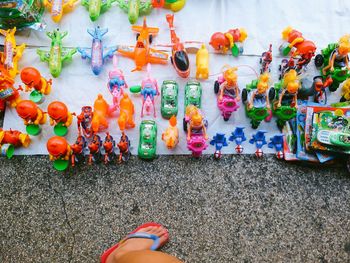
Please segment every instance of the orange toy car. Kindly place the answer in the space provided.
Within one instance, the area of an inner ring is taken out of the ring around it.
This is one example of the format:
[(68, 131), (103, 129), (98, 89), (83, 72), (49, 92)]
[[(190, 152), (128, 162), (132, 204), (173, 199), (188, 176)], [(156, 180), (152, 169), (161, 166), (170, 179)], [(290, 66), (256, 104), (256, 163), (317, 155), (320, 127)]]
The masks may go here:
[(127, 93), (125, 93), (124, 92), (123, 97), (120, 101), (120, 115), (118, 119), (118, 124), (121, 131), (123, 131), (127, 128), (133, 128), (135, 127), (134, 118), (134, 105), (132, 101), (129, 97)]
[(27, 127), (26, 128), (27, 132), (31, 135), (37, 135), (40, 133), (41, 129), (39, 125), (42, 125), (46, 123), (46, 113), (41, 109), (33, 102), (30, 100), (22, 100), (17, 104), (16, 109), (18, 115), (23, 119), (24, 123)]
[(50, 125), (53, 126), (55, 125), (54, 131), (56, 135), (61, 136), (62, 136), (66, 135), (68, 131), (67, 127), (71, 125), (73, 117), (73, 114), (69, 112), (67, 106), (63, 103), (59, 101), (54, 101), (48, 105), (48, 112), (50, 119)]

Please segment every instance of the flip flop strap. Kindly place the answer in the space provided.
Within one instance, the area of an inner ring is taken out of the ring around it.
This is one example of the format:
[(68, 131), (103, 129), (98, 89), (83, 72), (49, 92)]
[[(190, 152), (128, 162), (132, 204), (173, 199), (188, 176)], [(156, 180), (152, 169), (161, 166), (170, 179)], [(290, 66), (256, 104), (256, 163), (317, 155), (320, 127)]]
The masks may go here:
[(150, 249), (150, 250), (154, 250), (158, 249), (158, 248), (160, 244), (160, 240), (158, 236), (151, 234), (140, 232), (139, 232), (132, 234), (128, 235), (125, 239), (125, 241), (131, 238), (140, 238), (149, 239), (153, 240), (153, 243)]

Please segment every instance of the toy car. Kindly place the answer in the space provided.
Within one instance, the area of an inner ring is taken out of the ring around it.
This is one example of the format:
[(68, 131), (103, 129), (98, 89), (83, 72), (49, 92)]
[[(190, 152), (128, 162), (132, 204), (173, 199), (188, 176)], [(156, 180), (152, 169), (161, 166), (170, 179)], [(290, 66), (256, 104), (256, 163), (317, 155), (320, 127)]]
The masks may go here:
[(154, 120), (143, 120), (140, 125), (140, 137), (138, 149), (138, 154), (139, 158), (144, 159), (152, 160), (156, 157), (157, 135), (157, 126)]
[(169, 80), (164, 80), (163, 83), (161, 87), (161, 111), (162, 117), (167, 119), (171, 118), (172, 115), (176, 116), (178, 112), (178, 85), (175, 81)]
[[(185, 87), (185, 92), (184, 107), (185, 111), (188, 105), (193, 105), (200, 109), (201, 108), (201, 104), (202, 88), (200, 83), (196, 81), (188, 81)], [(185, 132), (187, 129), (187, 123), (184, 117), (183, 122), (183, 126)]]

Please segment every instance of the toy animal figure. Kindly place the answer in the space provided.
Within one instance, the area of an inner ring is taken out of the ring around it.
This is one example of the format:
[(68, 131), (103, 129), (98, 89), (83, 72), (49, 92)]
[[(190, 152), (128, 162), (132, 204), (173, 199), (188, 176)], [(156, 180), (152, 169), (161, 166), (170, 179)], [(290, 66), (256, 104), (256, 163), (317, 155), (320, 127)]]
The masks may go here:
[(98, 94), (98, 96), (94, 103), (94, 109), (91, 124), (92, 132), (95, 133), (102, 131), (108, 128), (109, 124), (107, 118), (110, 114), (110, 107), (101, 94)]
[(238, 103), (240, 99), (240, 93), (237, 81), (237, 73), (236, 75), (237, 68), (227, 67), (229, 68), (224, 69), (223, 73), (214, 84), (214, 93), (218, 94), (217, 99), (217, 103), (219, 110), (220, 110), (224, 120), (228, 121), (233, 112), (237, 110), (239, 107)]
[(235, 57), (239, 56), (238, 55), (243, 53), (243, 47), (239, 45), (239, 43), (243, 43), (247, 37), (247, 33), (245, 29), (241, 28), (242, 29), (235, 28), (237, 29), (232, 29), (225, 33), (217, 32), (212, 35), (211, 39), (209, 44), (217, 51), (221, 53), (227, 53), (228, 50), (231, 50), (232, 55)]
[(91, 61), (91, 68), (93, 72), (95, 75), (99, 75), (101, 73), (104, 63), (107, 58), (112, 58), (114, 53), (117, 49), (118, 48), (113, 48), (109, 50), (105, 55), (104, 52), (104, 47), (102, 41), (103, 36), (108, 32), (108, 29), (101, 29), (98, 25), (94, 30), (88, 29), (87, 30), (87, 31), (93, 38), (92, 42), (91, 51), (89, 52), (82, 48), (78, 48), (78, 50), (81, 55), (82, 59), (86, 59), (86, 58)]
[(173, 19), (174, 21), (174, 14), (167, 14), (166, 17), (170, 30), (172, 48), (172, 52), (171, 61), (176, 71), (180, 77), (187, 78), (190, 74), (190, 65), (188, 55), (183, 43), (180, 42), (180, 40), (176, 34), (174, 28)]
[(81, 110), (81, 112), (77, 117), (77, 122), (78, 130), (79, 134), (82, 134), (88, 138), (90, 138), (91, 137), (93, 133), (91, 125), (92, 125), (92, 121), (93, 115), (92, 107), (88, 106), (83, 106)]
[(103, 143), (104, 153), (104, 163), (107, 164), (109, 163), (115, 154), (114, 152), (115, 146), (115, 142), (112, 136), (107, 131), (105, 139)]
[(137, 41), (135, 46), (122, 46), (118, 47), (118, 52), (123, 56), (129, 57), (135, 61), (135, 68), (131, 71), (138, 71), (142, 70), (143, 66), (147, 65), (148, 63), (167, 64), (168, 58), (168, 54), (154, 49), (150, 47), (153, 37), (158, 34), (160, 28), (147, 27), (146, 18), (144, 18), (143, 26), (132, 26), (132, 31), (138, 32), (137, 37)]
[(0, 145), (6, 144), (10, 144), (14, 146), (15, 147), (28, 147), (31, 141), (31, 140), (28, 134), (23, 133), (17, 130), (3, 130), (1, 127), (0, 129)]
[(152, 7), (151, 0), (117, 0), (117, 2), (120, 8), (124, 11), (128, 13), (128, 18), (130, 23), (133, 24), (138, 20), (139, 16), (143, 16), (147, 15), (152, 11)]
[(18, 62), (22, 56), (24, 50), (26, 46), (24, 43), (19, 46), (17, 46), (16, 39), (15, 40), (16, 26), (12, 29), (6, 30), (0, 29), (0, 35), (1, 33), (4, 37), (5, 35), (4, 46), (4, 51), (0, 53), (0, 61), (1, 63), (8, 72), (8, 74), (11, 78), (15, 78), (15, 76), (19, 73), (18, 68)]
[(186, 0), (152, 0), (152, 6), (155, 8), (164, 8), (169, 9), (174, 12), (177, 12), (181, 10), (184, 6), (186, 2)]
[(63, 13), (67, 13), (72, 11), (74, 9), (75, 5), (75, 3), (79, 0), (44, 0), (43, 2), (45, 7), (49, 8), (51, 13), (51, 17), (52, 19), (55, 23), (59, 23), (63, 15)]
[(120, 101), (120, 114), (118, 118), (118, 124), (121, 131), (123, 131), (126, 129), (134, 128), (135, 127), (134, 116), (134, 105), (132, 101), (129, 97), (127, 93), (125, 93), (124, 92), (123, 97)]
[(89, 16), (92, 22), (93, 21), (97, 21), (101, 14), (105, 12), (111, 8), (112, 7), (112, 3), (116, 2), (116, 0), (82, 0), (82, 5), (86, 7), (87, 8), (89, 12)]
[(236, 127), (234, 131), (232, 132), (230, 138), (229, 136), (229, 141), (235, 141), (236, 145), (235, 149), (236, 153), (240, 154), (242, 153), (244, 149), (242, 145), (243, 142), (247, 140), (246, 139), (244, 132), (244, 127)]
[(221, 133), (216, 133), (216, 134), (210, 142), (211, 145), (215, 145), (216, 151), (215, 149), (214, 158), (216, 159), (220, 159), (222, 157), (222, 153), (221, 152), (222, 148), (228, 146), (227, 140), (225, 136), (225, 134)]
[(77, 51), (76, 47), (68, 51), (68, 48), (62, 48), (62, 40), (69, 32), (65, 32), (61, 33), (58, 28), (52, 32), (46, 32), (47, 36), (51, 39), (51, 47), (49, 52), (37, 49), (37, 54), (39, 55), (41, 62), (47, 62), (49, 65), (51, 75), (55, 78), (59, 76), (62, 70), (62, 66), (64, 62), (72, 61), (72, 57)]
[(40, 133), (41, 129), (39, 125), (42, 125), (46, 123), (46, 113), (41, 109), (33, 102), (30, 100), (22, 100), (17, 104), (16, 109), (18, 115), (23, 119), (25, 127), (26, 125), (27, 127), (27, 132), (31, 135), (37, 135)]
[(173, 115), (169, 120), (169, 125), (168, 127), (162, 135), (162, 139), (165, 143), (168, 149), (174, 149), (177, 145), (179, 142), (179, 131), (177, 127), (177, 121), (176, 116)]
[(8, 71), (4, 68), (4, 66), (0, 64), (0, 112), (2, 112), (5, 110), (6, 102), (8, 102), (11, 107), (16, 107), (17, 105), (21, 100), (20, 94), (19, 94), (18, 90), (21, 90), (21, 88), (18, 89), (14, 88), (14, 79), (10, 76)]
[(118, 144), (117, 145), (120, 151), (118, 159), (118, 163), (127, 162), (129, 159), (131, 155), (130, 148), (130, 141), (126, 134), (122, 130), (122, 135)]
[(269, 49), (268, 51), (262, 53), (261, 57), (259, 62), (260, 62), (261, 65), (260, 74), (262, 74), (266, 72), (270, 72), (270, 68), (269, 67), (272, 61), (272, 44), (270, 44)]
[(207, 49), (205, 44), (202, 44), (201, 48), (198, 51), (196, 55), (196, 68), (197, 66), (196, 75), (196, 79), (208, 79), (209, 75), (209, 53)]
[(279, 134), (270, 138), (270, 141), (268, 145), (269, 148), (275, 148), (276, 150), (276, 156), (278, 159), (282, 159), (284, 158), (283, 147), (284, 140), (284, 136), (283, 134)]
[(90, 166), (93, 162), (97, 162), (100, 161), (101, 155), (101, 151), (102, 141), (99, 135), (95, 134), (94, 134), (91, 141), (88, 145), (88, 148), (90, 152), (89, 154), (88, 163)]
[(86, 139), (82, 135), (78, 135), (77, 139), (76, 139), (75, 143), (70, 146), (71, 148), (72, 153), (71, 158), (71, 164), (73, 168), (77, 162), (81, 162), (83, 160), (84, 156), (84, 151), (87, 145)]
[(249, 141), (250, 144), (255, 144), (255, 145), (257, 149), (255, 153), (256, 157), (260, 158), (261, 157), (263, 156), (263, 152), (262, 147), (266, 144), (267, 144), (265, 136), (266, 131), (260, 130), (255, 134), (253, 134), (251, 139)]
[(42, 102), (42, 99), (43, 95), (47, 95), (51, 93), (52, 79), (47, 80), (43, 77), (42, 77), (40, 73), (36, 68), (30, 67), (25, 67), (21, 72), (20, 76), (22, 81), (25, 85), (25, 92), (32, 91), (30, 97), (33, 101), (37, 103)]
[(55, 136), (50, 138), (47, 142), (47, 149), (49, 153), (49, 156), (50, 160), (54, 162), (54, 168), (57, 170), (62, 171), (68, 168), (71, 155), (72, 152), (70, 146), (66, 140), (62, 137), (58, 136)]
[(71, 125), (73, 118), (73, 114), (69, 112), (67, 106), (63, 103), (59, 101), (54, 101), (48, 105), (48, 114), (50, 118), (50, 124), (51, 126), (55, 126), (54, 130), (56, 135), (61, 136), (63, 136), (67, 134), (68, 130), (67, 128)]

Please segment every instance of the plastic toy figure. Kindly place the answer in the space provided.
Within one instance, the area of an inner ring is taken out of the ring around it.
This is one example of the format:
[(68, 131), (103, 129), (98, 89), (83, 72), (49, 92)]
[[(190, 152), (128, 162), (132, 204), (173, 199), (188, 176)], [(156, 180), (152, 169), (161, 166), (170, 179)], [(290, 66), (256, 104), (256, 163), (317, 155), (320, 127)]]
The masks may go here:
[(215, 145), (216, 151), (215, 149), (214, 158), (216, 159), (220, 159), (222, 157), (222, 153), (221, 152), (222, 148), (228, 146), (227, 140), (225, 136), (225, 134), (221, 133), (216, 133), (216, 134), (210, 142), (211, 145)]
[[(200, 82), (194, 81), (190, 81), (186, 83), (185, 88), (185, 97), (184, 102), (185, 116), (187, 107), (191, 105), (195, 106), (199, 109), (201, 108), (201, 104), (202, 88)], [(183, 128), (186, 133), (187, 131), (187, 127), (188, 119), (186, 119), (186, 115), (183, 119)]]
[(112, 3), (116, 2), (116, 0), (84, 0), (81, 2), (83, 6), (87, 8), (89, 12), (89, 16), (92, 22), (93, 21), (97, 21), (101, 14), (105, 12), (111, 8), (112, 7)]
[(98, 96), (94, 103), (94, 109), (92, 117), (91, 126), (92, 130), (94, 134), (98, 132), (102, 131), (108, 128), (109, 124), (107, 118), (110, 115), (111, 109), (110, 105), (107, 103), (101, 94), (98, 94)]
[(51, 13), (51, 17), (52, 19), (55, 23), (59, 23), (63, 15), (63, 13), (67, 13), (73, 11), (74, 8), (76, 3), (79, 0), (44, 0), (43, 2), (45, 7), (49, 8)]
[(72, 153), (71, 158), (71, 166), (74, 167), (76, 163), (81, 162), (83, 161), (84, 157), (84, 151), (87, 146), (87, 142), (84, 136), (80, 135), (79, 134), (75, 142), (75, 143), (70, 146), (71, 148)]
[(299, 80), (297, 72), (295, 70), (291, 70), (286, 73), (281, 81), (275, 84), (274, 88), (271, 88), (270, 93), (275, 95), (270, 97), (274, 97), (272, 110), (274, 115), (276, 115), (277, 119), (277, 126), (281, 131), (286, 121), (290, 120), (296, 116), (297, 108), (297, 99), (298, 91), (301, 86), (300, 80)]
[(115, 148), (115, 144), (116, 144), (112, 136), (107, 131), (105, 139), (103, 143), (104, 155), (104, 163), (107, 164), (112, 161), (113, 156), (115, 156), (115, 151), (114, 153)]
[(262, 53), (261, 57), (259, 62), (260, 62), (261, 65), (260, 74), (262, 74), (266, 72), (270, 72), (270, 65), (272, 61), (272, 44), (270, 44), (269, 49), (268, 51)]
[(134, 116), (134, 111), (135, 113), (134, 106), (134, 105), (132, 101), (129, 97), (127, 93), (125, 93), (124, 92), (123, 97), (120, 101), (120, 113), (118, 119), (118, 124), (121, 131), (123, 131), (126, 129), (130, 129), (135, 127)]
[(93, 39), (92, 41), (92, 45), (89, 52), (88, 50), (82, 48), (78, 48), (78, 50), (81, 55), (82, 59), (86, 59), (87, 58), (91, 63), (91, 67), (92, 71), (95, 75), (99, 75), (101, 73), (104, 63), (107, 58), (112, 58), (114, 53), (117, 49), (118, 48), (113, 48), (109, 50), (105, 55), (104, 52), (104, 47), (102, 41), (103, 36), (108, 32), (108, 29), (101, 29), (98, 25), (94, 30), (88, 29), (87, 28), (87, 32), (91, 35)]
[(154, 120), (143, 120), (140, 125), (140, 136), (138, 150), (138, 157), (142, 159), (152, 160), (156, 157), (157, 135), (157, 126)]
[(37, 49), (37, 54), (39, 55), (41, 62), (47, 62), (49, 65), (51, 75), (55, 78), (59, 76), (62, 70), (62, 66), (64, 62), (72, 61), (72, 57), (77, 51), (76, 47), (70, 50), (62, 47), (62, 39), (69, 33), (67, 32), (62, 33), (57, 29), (52, 32), (46, 32), (47, 36), (51, 39), (51, 47), (50, 52)]
[(283, 55), (287, 56), (289, 53), (292, 58), (296, 58), (297, 60), (295, 67), (295, 70), (299, 73), (303, 68), (307, 66), (315, 54), (316, 48), (315, 44), (309, 40), (305, 40), (301, 32), (296, 30), (291, 27), (287, 27), (282, 33), (282, 37), (287, 43), (281, 45), (280, 49)]
[(175, 81), (170, 80), (166, 80), (162, 82), (161, 91), (161, 113), (163, 118), (168, 119), (172, 117), (173, 116), (177, 116), (178, 110), (178, 92), (179, 88), (177, 82)]
[(0, 29), (0, 34), (1, 34), (5, 37), (4, 42), (4, 51), (0, 53), (0, 62), (8, 72), (8, 74), (11, 78), (15, 78), (18, 73), (19, 73), (18, 68), (18, 62), (21, 58), (24, 50), (26, 46), (24, 43), (18, 46), (17, 45), (15, 37), (16, 30), (16, 26), (12, 29), (6, 30)]
[(50, 162), (51, 161), (53, 161), (53, 166), (56, 170), (60, 171), (64, 171), (68, 168), (72, 152), (70, 146), (66, 140), (62, 137), (58, 136), (55, 136), (50, 138), (47, 142), (47, 149), (49, 153)]
[(132, 26), (132, 30), (138, 32), (136, 46), (122, 46), (118, 47), (118, 52), (122, 55), (134, 59), (136, 68), (131, 71), (140, 71), (146, 64), (150, 63), (167, 64), (168, 57), (167, 53), (163, 52), (150, 48), (150, 45), (154, 36), (158, 34), (159, 30), (158, 28), (148, 27), (146, 23), (146, 18), (144, 18), (143, 26)]
[(17, 130), (4, 130), (0, 127), (0, 141), (1, 153), (9, 159), (12, 158), (13, 154), (14, 154), (15, 148), (22, 147), (28, 147), (31, 141), (30, 137), (28, 135), (21, 132)]
[(42, 125), (46, 123), (46, 113), (41, 109), (33, 102), (30, 100), (22, 100), (17, 104), (16, 109), (17, 113), (23, 120), (26, 127), (26, 130), (29, 135), (33, 135), (34, 136), (38, 135), (41, 131), (40, 125)]
[(275, 148), (276, 150), (276, 157), (279, 159), (283, 159), (284, 157), (283, 148), (284, 140), (284, 136), (283, 134), (279, 134), (270, 138), (270, 141), (268, 145), (269, 148)]
[(40, 72), (35, 68), (31, 67), (25, 67), (21, 72), (20, 76), (22, 81), (25, 85), (25, 90), (26, 92), (31, 91), (30, 98), (32, 101), (38, 104), (43, 102), (44, 96), (44, 95), (48, 95), (51, 93), (52, 79), (48, 80), (41, 76)]
[(197, 66), (196, 73), (196, 79), (208, 79), (209, 75), (209, 52), (207, 49), (205, 44), (202, 44), (201, 48), (198, 51), (196, 55), (196, 68)]
[(55, 126), (54, 131), (55, 135), (60, 136), (64, 136), (68, 133), (68, 128), (71, 124), (73, 119), (73, 114), (69, 112), (67, 106), (63, 103), (59, 101), (54, 101), (48, 105), (48, 114), (50, 118), (50, 124), (51, 126)]
[(270, 121), (271, 117), (272, 117), (271, 108), (269, 100), (268, 90), (269, 86), (269, 81), (270, 77), (268, 73), (263, 73), (265, 74), (260, 75), (259, 79), (253, 81), (249, 84), (247, 84), (245, 89), (242, 90), (242, 100), (245, 105), (246, 114), (251, 120), (251, 125), (253, 129), (257, 128), (263, 120)]
[(192, 155), (195, 157), (200, 157), (202, 153), (207, 147), (206, 140), (208, 140), (208, 136), (206, 130), (208, 124), (200, 111), (195, 105), (190, 105), (186, 107), (185, 119), (187, 122), (187, 146), (190, 151), (192, 151)]
[(219, 76), (217, 81), (215, 81), (214, 88), (214, 93), (218, 94), (217, 99), (217, 103), (219, 110), (220, 110), (224, 120), (228, 121), (232, 113), (238, 109), (239, 107), (238, 103), (240, 99), (240, 93), (237, 81), (237, 73), (236, 75), (237, 68), (229, 67), (223, 71), (223, 75)]
[(89, 138), (93, 135), (92, 124), (93, 112), (92, 107), (88, 106), (83, 106), (81, 111), (80, 115), (77, 116), (77, 121), (78, 131), (81, 136), (82, 133), (85, 137)]
[(88, 145), (89, 153), (88, 161), (88, 165), (92, 165), (93, 161), (94, 162), (96, 163), (100, 161), (101, 157), (101, 153), (102, 141), (99, 135), (95, 134), (94, 134), (92, 138), (92, 139)]
[(240, 154), (242, 153), (244, 149), (242, 145), (243, 142), (247, 140), (246, 139), (244, 132), (244, 128), (246, 127), (236, 127), (234, 131), (232, 132), (230, 138), (229, 136), (229, 141), (235, 141), (236, 145), (235, 149), (236, 153)]
[(141, 119), (144, 115), (144, 111), (146, 111), (146, 115), (150, 115), (151, 114), (151, 110), (153, 107), (153, 116), (156, 117), (155, 98), (155, 96), (159, 96), (159, 92), (157, 80), (151, 77), (150, 70), (151, 72), (151, 66), (149, 63), (147, 66), (147, 77), (142, 80), (141, 86), (135, 86), (130, 88), (131, 93), (136, 93), (140, 92), (142, 96), (142, 98)]
[(332, 78), (327, 78), (324, 82), (322, 76), (317, 76), (313, 78), (312, 90), (313, 88), (314, 92), (314, 102), (325, 105), (327, 104), (327, 97), (326, 88), (331, 86), (333, 82)]
[(19, 88), (19, 89), (14, 88), (14, 79), (10, 76), (8, 71), (4, 68), (4, 66), (0, 64), (0, 112), (2, 112), (5, 110), (6, 102), (8, 102), (11, 107), (16, 107), (19, 102), (21, 99), (20, 95), (18, 91), (23, 89)]
[(170, 11), (176, 12), (180, 11), (184, 6), (186, 2), (186, 0), (152, 0), (152, 4), (154, 8), (164, 8), (172, 10)]
[(179, 131), (177, 127), (177, 121), (176, 116), (173, 115), (169, 120), (169, 125), (165, 131), (165, 132), (162, 133), (162, 139), (165, 143), (168, 149), (174, 149), (177, 145), (179, 141)]
[(152, 10), (152, 5), (151, 0), (117, 0), (117, 2), (120, 8), (124, 11), (128, 13), (128, 18), (130, 23), (133, 24), (138, 20), (139, 16), (144, 16), (150, 14)]
[(350, 51), (350, 35), (345, 35), (341, 37), (338, 43), (332, 43), (328, 45), (326, 49), (322, 49), (321, 54), (318, 54), (315, 58), (315, 63), (316, 67), (320, 69), (321, 74), (324, 80), (328, 78), (332, 78), (333, 82), (329, 89), (332, 92), (336, 91), (341, 83), (350, 77), (350, 71), (349, 60), (348, 55)]
[(261, 157), (263, 156), (263, 152), (262, 147), (266, 144), (267, 144), (265, 136), (266, 131), (260, 130), (255, 134), (253, 134), (251, 139), (249, 141), (250, 144), (255, 144), (255, 145), (257, 149), (255, 153), (256, 157), (260, 158)]
[(129, 159), (131, 155), (130, 148), (130, 141), (126, 134), (122, 131), (122, 134), (119, 142), (117, 145), (119, 149), (119, 153), (118, 162), (119, 164), (123, 162), (127, 162)]
[(171, 41), (172, 47), (172, 55), (170, 58), (175, 70), (181, 78), (187, 78), (190, 74), (190, 65), (188, 55), (183, 43), (180, 42), (180, 40), (176, 34), (175, 31), (173, 22), (174, 18), (174, 14), (167, 14), (166, 17), (170, 30)]
[(233, 56), (236, 57), (243, 53), (243, 46), (239, 45), (244, 42), (247, 37), (247, 33), (245, 29), (241, 28), (242, 29), (235, 28), (237, 29), (232, 29), (225, 33), (217, 32), (212, 35), (211, 39), (209, 44), (217, 51), (225, 54), (230, 50)]

